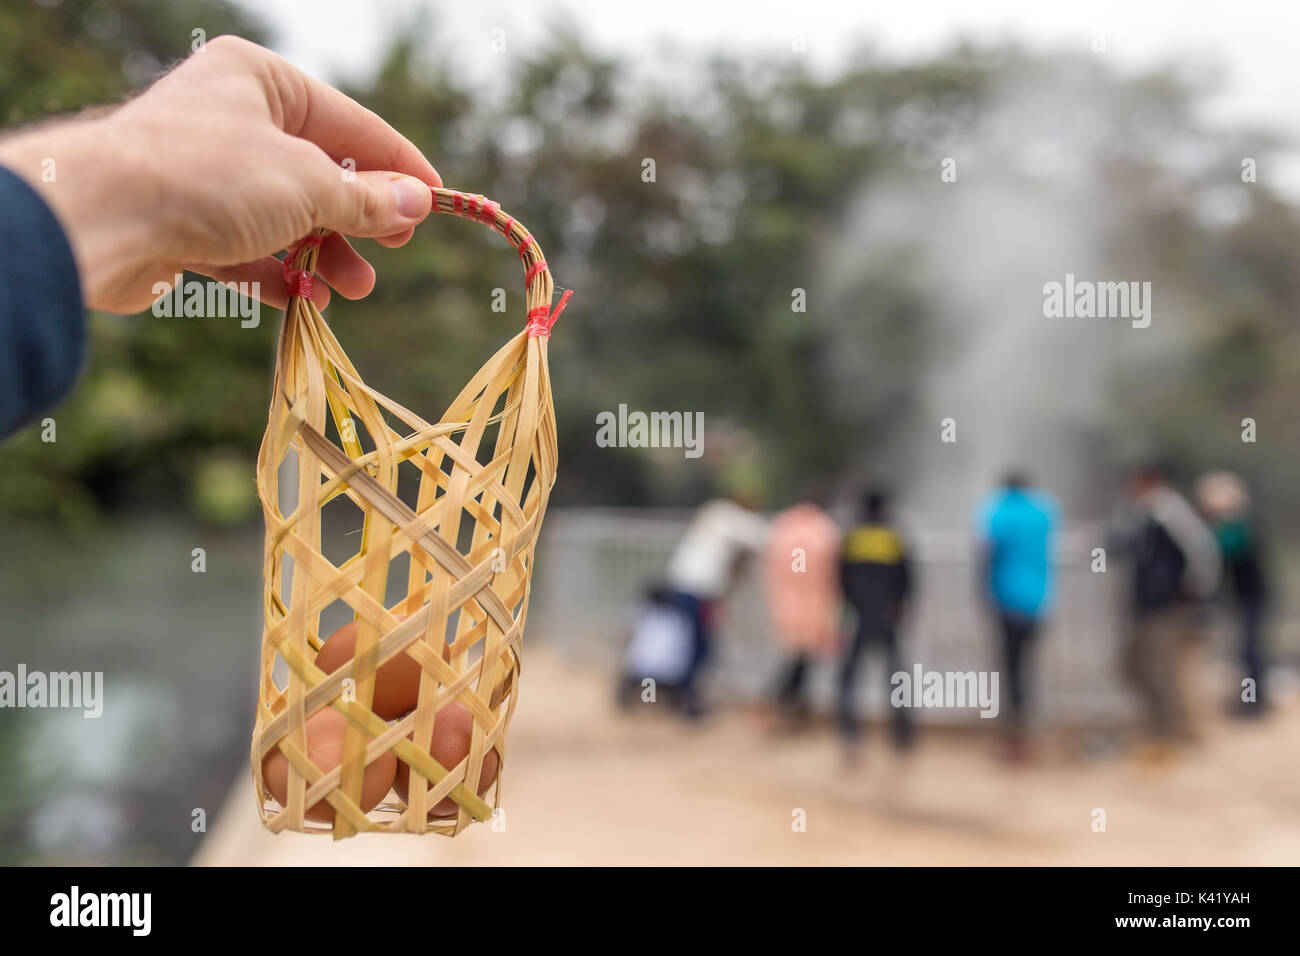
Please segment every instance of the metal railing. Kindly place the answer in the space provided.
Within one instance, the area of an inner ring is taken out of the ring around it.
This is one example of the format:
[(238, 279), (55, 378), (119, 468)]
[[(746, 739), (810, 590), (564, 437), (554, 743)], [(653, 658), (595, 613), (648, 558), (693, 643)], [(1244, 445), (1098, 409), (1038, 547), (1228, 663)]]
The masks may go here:
[[(623, 509), (557, 509), (549, 512), (540, 543), (529, 624), (529, 639), (550, 641), (609, 669), (613, 677), (635, 605), (649, 585), (661, 580), (670, 556), (691, 515), (683, 512)], [(1129, 712), (1130, 698), (1119, 670), (1121, 567), (1109, 566), (1104, 574), (1092, 571), (1092, 551), (1100, 537), (1084, 529), (1061, 533), (1055, 547), (1058, 577), (1056, 608), (1037, 640), (1033, 662), (1035, 677), (1032, 714), (1039, 724), (1096, 726), (1124, 720)], [(970, 533), (917, 530), (908, 535), (914, 554), (917, 588), (903, 631), (902, 658), (909, 671), (918, 662), (927, 671), (999, 671), (998, 638), (977, 590), (975, 541)], [(711, 676), (714, 692), (732, 700), (754, 699), (769, 692), (782, 660), (782, 648), (768, 621), (765, 602), (755, 575), (748, 573), (725, 604)], [(888, 688), (883, 657), (870, 655), (859, 680), (865, 712), (880, 714), (886, 708)], [(815, 704), (824, 709), (833, 702), (837, 662), (819, 664), (812, 687)], [(917, 715), (922, 721), (963, 722), (978, 718), (976, 710), (928, 710)]]

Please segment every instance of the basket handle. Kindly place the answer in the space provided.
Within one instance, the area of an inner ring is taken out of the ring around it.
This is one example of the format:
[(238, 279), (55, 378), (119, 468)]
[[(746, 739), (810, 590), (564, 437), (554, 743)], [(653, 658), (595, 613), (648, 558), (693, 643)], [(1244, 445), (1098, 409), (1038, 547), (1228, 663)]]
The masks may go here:
[[(513, 217), (503, 212), (497, 203), (482, 196), (439, 187), (431, 187), (433, 198), (433, 211), (476, 221), (504, 235), (519, 254), (524, 267), (527, 311), (526, 331), (530, 337), (547, 337), (572, 295), (572, 290), (566, 290), (552, 309), (551, 302), (554, 293), (554, 281), (539, 244), (526, 228)], [(290, 298), (313, 299), (313, 274), (317, 253), (327, 230), (319, 229), (291, 245), (283, 262), (284, 277), (290, 288)]]
[(572, 295), (572, 290), (566, 290), (553, 309), (550, 304), (554, 293), (554, 281), (539, 244), (522, 224), (501, 210), (499, 204), (481, 195), (464, 193), (456, 190), (432, 187), (434, 211), (476, 221), (504, 235), (519, 254), (525, 270), (525, 289), (528, 308), (526, 330), (530, 336), (547, 336)]

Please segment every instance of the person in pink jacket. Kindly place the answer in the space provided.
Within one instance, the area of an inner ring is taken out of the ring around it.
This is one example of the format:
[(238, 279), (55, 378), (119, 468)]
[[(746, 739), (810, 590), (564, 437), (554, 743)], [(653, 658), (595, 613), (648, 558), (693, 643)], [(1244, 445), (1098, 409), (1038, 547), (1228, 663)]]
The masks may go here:
[(809, 670), (815, 658), (833, 655), (838, 649), (841, 597), (838, 579), (838, 565), (841, 531), (818, 502), (805, 500), (778, 514), (771, 522), (764, 558), (764, 587), (773, 628), (788, 654), (777, 682), (776, 704), (779, 717), (797, 721), (806, 719), (809, 709), (807, 690)]

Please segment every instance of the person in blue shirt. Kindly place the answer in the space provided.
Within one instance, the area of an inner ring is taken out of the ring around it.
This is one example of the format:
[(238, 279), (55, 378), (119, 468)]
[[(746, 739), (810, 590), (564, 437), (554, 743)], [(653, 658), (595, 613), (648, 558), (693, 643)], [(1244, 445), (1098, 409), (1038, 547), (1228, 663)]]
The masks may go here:
[(1027, 476), (1013, 471), (980, 507), (977, 520), (981, 551), (982, 589), (1000, 628), (1003, 670), (1001, 685), (1006, 690), (1001, 705), (1011, 758), (1020, 760), (1026, 755), (1025, 727), (1030, 678), (1029, 652), (1046, 616), (1050, 613), (1054, 600), (1055, 576), (1052, 558), (1052, 537), (1058, 523), (1058, 506), (1050, 496), (1031, 487)]

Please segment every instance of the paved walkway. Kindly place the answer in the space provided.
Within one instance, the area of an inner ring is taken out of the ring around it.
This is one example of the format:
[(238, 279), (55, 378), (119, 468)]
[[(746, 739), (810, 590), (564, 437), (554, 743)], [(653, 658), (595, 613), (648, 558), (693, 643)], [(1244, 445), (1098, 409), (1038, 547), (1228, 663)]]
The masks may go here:
[[(504, 833), (477, 824), (454, 839), (366, 834), (335, 845), (328, 837), (266, 833), (258, 824), (248, 780), (240, 779), (193, 862), (204, 865), (826, 864), (1085, 864), (1264, 865), (1300, 863), (1300, 703), (1293, 701), (1264, 723), (1217, 722), (1202, 747), (1156, 769), (1129, 754), (1084, 758), (1051, 748), (1030, 768), (1014, 771), (992, 761), (989, 738), (953, 732), (922, 734), (918, 753), (901, 765), (882, 747), (873, 748), (861, 769), (845, 775), (831, 734), (776, 738), (763, 734), (750, 714), (728, 714), (701, 728), (687, 728), (658, 714), (619, 715), (610, 707), (608, 682), (598, 674), (575, 672), (544, 646), (533, 647), (524, 668), (521, 700), (510, 733), (510, 756), (503, 802), (508, 814)], [(807, 832), (792, 832), (794, 810), (806, 812)], [(1106, 811), (1106, 832), (1093, 832), (1093, 811)]]

